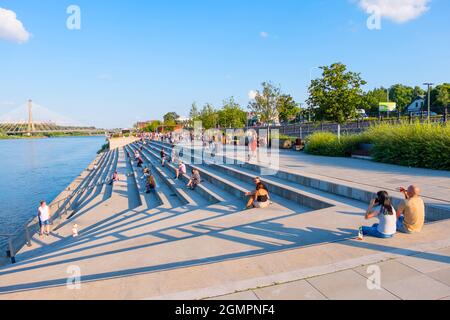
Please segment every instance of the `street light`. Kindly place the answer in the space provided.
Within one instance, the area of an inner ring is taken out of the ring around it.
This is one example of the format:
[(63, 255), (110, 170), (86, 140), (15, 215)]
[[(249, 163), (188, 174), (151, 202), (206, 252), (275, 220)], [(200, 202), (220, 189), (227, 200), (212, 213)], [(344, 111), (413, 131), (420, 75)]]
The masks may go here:
[(431, 120), (431, 89), (434, 84), (435, 83), (424, 83), (423, 85), (428, 87), (428, 122), (432, 121)]

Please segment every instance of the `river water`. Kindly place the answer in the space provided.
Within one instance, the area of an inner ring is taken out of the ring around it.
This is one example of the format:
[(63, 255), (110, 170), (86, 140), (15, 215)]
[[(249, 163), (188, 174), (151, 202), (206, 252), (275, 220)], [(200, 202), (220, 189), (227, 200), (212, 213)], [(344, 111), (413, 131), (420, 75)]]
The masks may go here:
[(95, 159), (97, 152), (105, 142), (105, 137), (71, 137), (69, 138), (36, 139), (0, 140), (0, 233), (9, 233), (14, 232), (29, 220), (36, 216), (36, 211), (40, 201), (45, 200), (50, 203)]

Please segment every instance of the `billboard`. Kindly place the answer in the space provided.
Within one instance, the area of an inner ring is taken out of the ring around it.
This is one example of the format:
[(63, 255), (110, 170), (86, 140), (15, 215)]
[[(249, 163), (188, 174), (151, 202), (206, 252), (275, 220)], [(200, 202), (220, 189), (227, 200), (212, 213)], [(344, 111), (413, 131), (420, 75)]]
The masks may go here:
[(382, 102), (380, 103), (379, 104), (379, 111), (382, 112), (392, 112), (396, 110), (397, 108), (397, 104), (394, 102)]

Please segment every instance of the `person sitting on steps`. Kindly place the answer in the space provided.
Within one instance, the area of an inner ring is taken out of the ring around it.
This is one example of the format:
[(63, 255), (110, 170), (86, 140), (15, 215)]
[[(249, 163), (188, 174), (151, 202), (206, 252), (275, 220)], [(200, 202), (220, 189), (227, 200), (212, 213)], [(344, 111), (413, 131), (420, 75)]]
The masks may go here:
[(270, 204), (270, 196), (268, 191), (265, 185), (261, 182), (259, 182), (256, 187), (256, 190), (253, 195), (249, 200), (247, 204), (246, 209), (257, 208), (267, 208)]
[[(257, 191), (252, 191), (254, 192), (247, 192), (245, 195), (245, 196), (250, 197), (249, 202), (249, 203), (253, 201), (251, 200), (254, 200), (254, 196), (256, 192)], [(253, 181), (255, 185), (255, 188), (260, 182), (261, 184), (261, 178), (259, 177), (255, 177), (253, 180)], [(265, 189), (267, 190), (267, 189), (264, 184)]]
[(421, 232), (424, 226), (425, 220), (425, 205), (423, 200), (420, 196), (420, 188), (416, 186), (412, 185), (407, 190), (404, 188), (400, 188), (400, 191), (405, 195), (405, 200), (401, 202), (398, 208), (397, 213), (397, 231), (399, 232), (408, 234), (419, 233)]
[(178, 180), (181, 174), (182, 175), (183, 175), (187, 173), (186, 168), (186, 166), (180, 159), (179, 164), (179, 165), (177, 169), (176, 168), (176, 173), (175, 180)]
[[(371, 201), (366, 213), (365, 218), (368, 220), (374, 218), (379, 218), (379, 223), (375, 224), (371, 227), (362, 227), (361, 229), (363, 236), (370, 236), (383, 239), (391, 238), (395, 235), (396, 231), (397, 218), (396, 213), (388, 194), (386, 191), (381, 191), (377, 193), (377, 197)], [(381, 208), (379, 210), (375, 210), (376, 206)]]
[(141, 179), (145, 179), (146, 185), (146, 192), (147, 194), (156, 189), (156, 182), (153, 176), (148, 168), (145, 168), (144, 170), (144, 174), (141, 178)]
[(191, 190), (195, 190), (197, 186), (201, 183), (201, 178), (200, 173), (198, 170), (194, 169), (192, 169), (192, 175), (187, 185), (187, 187), (191, 189)]

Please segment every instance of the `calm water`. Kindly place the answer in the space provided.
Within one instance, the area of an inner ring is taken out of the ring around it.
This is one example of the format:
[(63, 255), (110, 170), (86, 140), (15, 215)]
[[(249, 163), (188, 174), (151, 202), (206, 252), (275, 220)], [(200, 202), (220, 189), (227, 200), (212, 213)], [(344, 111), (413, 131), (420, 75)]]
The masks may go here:
[(95, 159), (97, 152), (105, 142), (105, 137), (76, 137), (72, 138), (36, 139), (12, 140), (0, 140), (0, 232), (13, 232), (36, 215), (36, 211), (40, 200), (45, 200), (49, 203), (55, 198)]

